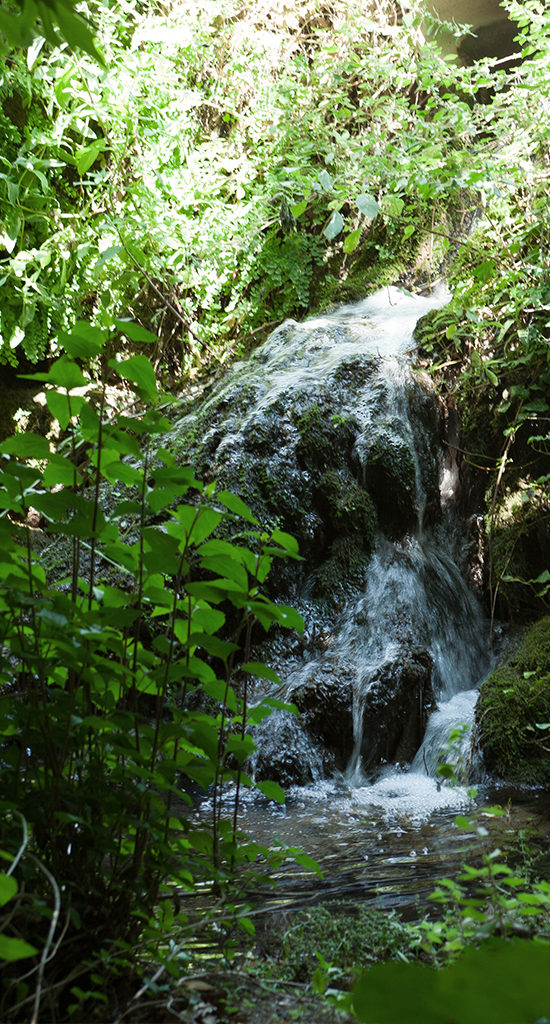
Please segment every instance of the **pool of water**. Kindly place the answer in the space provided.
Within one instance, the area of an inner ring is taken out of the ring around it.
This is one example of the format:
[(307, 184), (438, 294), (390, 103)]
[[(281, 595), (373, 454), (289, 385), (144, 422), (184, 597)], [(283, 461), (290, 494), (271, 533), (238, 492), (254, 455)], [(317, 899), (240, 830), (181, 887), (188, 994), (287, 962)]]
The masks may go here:
[[(267, 910), (296, 910), (322, 902), (358, 902), (399, 911), (405, 917), (412, 918), (428, 910), (430, 895), (438, 878), (458, 875), (464, 863), (478, 863), (483, 854), (498, 848), (513, 851), (508, 855), (519, 861), (530, 845), (540, 851), (550, 840), (550, 793), (540, 790), (522, 790), (482, 785), (473, 800), (464, 787), (438, 787), (435, 780), (412, 773), (399, 774), (391, 770), (374, 784), (349, 790), (343, 782), (327, 782), (289, 792), (284, 807), (250, 798), (244, 803), (239, 824), (253, 839), (267, 846), (282, 844), (301, 848), (319, 864), (322, 877), (288, 859), (274, 877), (276, 888), (262, 888), (253, 898)], [(506, 812), (500, 816), (488, 815), (484, 808), (499, 803)], [(455, 822), (457, 815), (471, 819), (471, 828), (459, 828)], [(479, 836), (477, 829), (480, 825), (488, 834)]]

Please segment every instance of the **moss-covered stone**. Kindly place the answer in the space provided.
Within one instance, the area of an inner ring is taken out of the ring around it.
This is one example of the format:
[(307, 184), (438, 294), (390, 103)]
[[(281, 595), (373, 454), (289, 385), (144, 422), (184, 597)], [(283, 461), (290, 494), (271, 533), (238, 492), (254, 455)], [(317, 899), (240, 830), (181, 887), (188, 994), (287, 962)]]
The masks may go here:
[(338, 415), (330, 402), (326, 401), (315, 401), (300, 411), (296, 411), (292, 418), (298, 431), (297, 454), (300, 464), (305, 468), (311, 470), (322, 470), (327, 465), (339, 461), (341, 456), (350, 454), (359, 427), (353, 418)]
[(387, 431), (379, 434), (364, 454), (366, 484), (373, 495), (382, 528), (391, 535), (399, 536), (415, 526), (417, 516), (416, 469), (411, 444), (398, 434)]
[(336, 604), (353, 589), (362, 589), (365, 584), (370, 551), (364, 544), (351, 537), (343, 537), (335, 541), (331, 547), (329, 555), (323, 561), (315, 573), (314, 594), (325, 602)]
[(477, 736), (486, 766), (494, 774), (509, 781), (532, 784), (550, 784), (550, 744), (547, 731), (537, 726), (550, 722), (550, 617), (546, 616), (531, 627), (517, 650), (509, 656), (503, 664), (493, 671), (481, 687), (476, 710)]
[(376, 508), (370, 494), (351, 477), (347, 478), (332, 469), (322, 475), (316, 497), (316, 503), (323, 512), (327, 521), (336, 534), (354, 535), (361, 540), (365, 550), (370, 552), (374, 538), (377, 522)]
[[(414, 456), (416, 436), (409, 420), (409, 399), (418, 401), (421, 446), (432, 450), (433, 398), (428, 389), (410, 381), (404, 386), (381, 366), (379, 355), (368, 345), (363, 346), (360, 334), (336, 317), (307, 326), (285, 323), (245, 363), (239, 364), (182, 416), (165, 442), (178, 459), (191, 462), (200, 476), (241, 496), (265, 529), (277, 526), (297, 537), (303, 559), (303, 577), (313, 581), (314, 595), (333, 604), (364, 585), (366, 565), (371, 554), (378, 523), (387, 534), (401, 536), (416, 526), (425, 472)], [(434, 507), (438, 501), (436, 461), (429, 454), (425, 476), (433, 475)], [(279, 589), (281, 569), (271, 575)]]
[[(547, 610), (549, 604), (543, 581), (536, 582), (541, 575), (550, 571), (550, 498), (547, 487), (521, 479), (516, 487), (505, 489), (493, 512), (489, 512), (486, 518), (486, 530), (491, 549), (493, 587), (498, 581), (499, 613), (511, 619), (523, 619), (537, 611)], [(486, 501), (490, 508), (492, 497), (491, 490)]]

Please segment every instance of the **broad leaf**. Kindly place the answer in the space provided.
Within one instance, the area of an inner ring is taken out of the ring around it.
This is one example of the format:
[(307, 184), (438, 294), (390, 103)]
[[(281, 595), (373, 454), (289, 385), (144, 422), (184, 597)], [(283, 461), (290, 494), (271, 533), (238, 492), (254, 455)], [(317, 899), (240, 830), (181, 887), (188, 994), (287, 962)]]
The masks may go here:
[(151, 399), (156, 393), (156, 379), (153, 367), (149, 360), (143, 355), (137, 354), (119, 362), (113, 359), (109, 361), (109, 366), (114, 369), (123, 379), (127, 379), (136, 384), (145, 397)]
[(260, 790), (267, 798), (281, 804), (285, 802), (286, 797), (284, 789), (277, 783), (269, 780), (263, 780), (256, 783), (256, 788)]
[(340, 234), (344, 226), (344, 220), (341, 214), (335, 210), (332, 214), (328, 222), (323, 231), (323, 233), (328, 240), (333, 240)]
[(356, 197), (356, 204), (361, 213), (372, 220), (377, 216), (380, 211), (380, 208), (378, 203), (374, 196), (366, 193), (362, 193)]

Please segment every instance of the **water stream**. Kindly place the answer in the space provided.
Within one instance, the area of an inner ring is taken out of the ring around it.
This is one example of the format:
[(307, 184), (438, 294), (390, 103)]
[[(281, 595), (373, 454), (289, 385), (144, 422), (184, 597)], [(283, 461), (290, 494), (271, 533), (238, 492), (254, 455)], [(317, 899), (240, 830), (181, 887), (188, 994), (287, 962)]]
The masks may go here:
[[(286, 467), (290, 480), (314, 475), (315, 464), (294, 463), (297, 416), (287, 410), (296, 395), (319, 394), (321, 386), (338, 399), (337, 412), (352, 413), (356, 431), (347, 469), (373, 496), (378, 508), (378, 526), (363, 582), (330, 606), (316, 600), (315, 585), (320, 571), (315, 549), (326, 543), (327, 524), (314, 509), (303, 508), (306, 568), (291, 599), (306, 621), (305, 640), (267, 651), (284, 683), (276, 695), (298, 705), (300, 716), (276, 710), (258, 731), (253, 771), (285, 781), (288, 802), (277, 809), (250, 793), (244, 800), (240, 825), (263, 842), (281, 841), (304, 848), (320, 861), (327, 881), (319, 884), (292, 868), (289, 895), (282, 889), (277, 899), (299, 905), (317, 899), (326, 890), (331, 896), (371, 898), (407, 908), (427, 893), (435, 878), (461, 862), (468, 836), (452, 825), (456, 812), (473, 807), (469, 785), (480, 777), (480, 766), (472, 761), (470, 741), (477, 687), (490, 668), (485, 617), (464, 578), (464, 531), (453, 504), (457, 472), (427, 426), (435, 399), (428, 386), (418, 382), (411, 364), (414, 325), (421, 315), (446, 301), (445, 292), (418, 298), (388, 288), (363, 302), (302, 324), (283, 324), (240, 370), (249, 396), (245, 407), (229, 407), (223, 429), (216, 423), (219, 440), (216, 458), (232, 463), (254, 430), (276, 408), (281, 444), (267, 456), (273, 465)], [(454, 763), (460, 784), (446, 785), (436, 773), (441, 760)], [(397, 480), (378, 472), (389, 449), (397, 460)], [(358, 385), (355, 368), (368, 367)], [(235, 384), (223, 385), (228, 396)]]

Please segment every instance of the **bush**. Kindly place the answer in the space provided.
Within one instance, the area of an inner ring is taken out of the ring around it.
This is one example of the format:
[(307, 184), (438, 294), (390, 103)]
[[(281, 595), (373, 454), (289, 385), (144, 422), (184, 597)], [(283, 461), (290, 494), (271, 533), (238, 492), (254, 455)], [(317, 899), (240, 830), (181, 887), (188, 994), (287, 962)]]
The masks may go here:
[[(188, 891), (207, 881), (225, 892), (235, 865), (255, 860), (262, 849), (244, 840), (236, 827), (240, 787), (251, 784), (244, 765), (254, 746), (247, 729), (281, 703), (272, 698), (250, 704), (250, 677), (278, 678), (267, 666), (247, 661), (252, 625), (301, 628), (301, 618), (291, 609), (276, 605), (261, 593), (274, 557), (297, 557), (297, 542), (278, 530), (266, 535), (240, 498), (198, 482), (189, 466), (178, 466), (160, 441), (170, 424), (157, 408), (155, 374), (142, 353), (104, 368), (125, 381), (137, 406), (150, 405), (140, 416), (106, 411), (104, 384), (96, 403), (86, 393), (87, 382), (78, 360), (99, 360), (109, 340), (106, 332), (79, 323), (64, 339), (65, 352), (40, 378), (63, 439), (56, 444), (37, 434), (17, 434), (2, 444), (0, 482), (0, 758), (3, 821), (0, 840), (9, 869), (0, 879), (0, 900), (14, 903), (0, 936), (0, 955), (10, 962), (2, 977), (2, 1020), (19, 1019), (20, 1008), (47, 997), (55, 1020), (73, 999), (72, 1015), (90, 1012), (87, 990), (97, 993), (97, 957), (102, 959), (100, 991), (109, 987), (109, 975), (136, 969), (135, 943), (147, 929), (151, 951), (158, 950), (175, 886)], [(192, 794), (209, 790), (212, 800), (212, 824), (198, 824), (188, 812)], [(48, 542), (68, 573), (47, 578), (42, 550)], [(118, 324), (137, 345), (151, 339), (141, 328)], [(235, 793), (232, 813), (222, 812), (222, 794), (229, 783)], [(284, 792), (272, 782), (258, 784), (267, 797), (281, 801)], [(14, 972), (11, 961), (33, 956), (33, 967)], [(236, 520), (240, 532), (244, 523), (246, 543), (232, 537), (230, 524)], [(192, 927), (184, 913), (177, 918), (183, 939)], [(225, 523), (224, 540), (215, 532)]]

